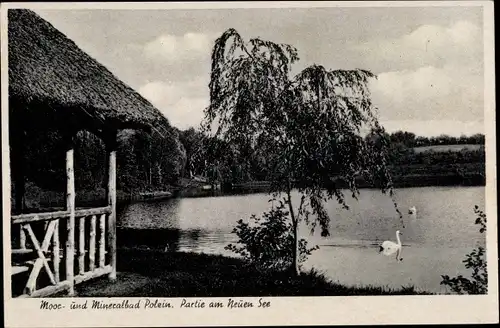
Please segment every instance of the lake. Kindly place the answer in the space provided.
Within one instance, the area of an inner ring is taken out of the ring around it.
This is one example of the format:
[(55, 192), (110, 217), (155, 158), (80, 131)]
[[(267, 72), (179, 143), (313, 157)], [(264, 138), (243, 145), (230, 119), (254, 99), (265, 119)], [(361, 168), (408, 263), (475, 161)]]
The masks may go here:
[[(474, 204), (484, 210), (485, 203), (484, 187), (426, 187), (422, 188), (406, 188), (396, 190), (396, 200), (403, 215), (404, 228), (390, 198), (376, 190), (363, 189), (357, 202), (346, 192), (346, 199), (350, 209), (345, 211), (334, 199), (328, 202), (327, 207), (331, 220), (329, 237), (321, 237), (319, 229), (311, 236), (309, 227), (301, 226), (300, 236), (308, 239), (309, 245), (319, 245), (320, 249), (315, 251), (304, 264), (305, 269), (315, 268), (333, 280), (348, 285), (372, 285), (399, 288), (403, 286), (413, 285), (418, 289), (439, 293), (447, 292), (444, 286), (440, 286), (441, 274), (453, 276), (458, 274), (469, 275), (462, 262), (466, 254), (479, 245), (485, 246), (485, 237), (479, 233), (479, 227), (475, 225)], [(271, 208), (268, 195), (264, 194), (195, 198), (179, 198), (153, 203), (138, 203), (129, 205), (118, 220), (119, 231), (118, 240), (119, 247), (138, 247), (159, 248), (168, 251), (194, 252), (235, 256), (231, 252), (224, 250), (224, 246), (237, 240), (232, 230), (239, 218), (248, 219), (251, 214), (260, 215)], [(378, 253), (378, 245), (385, 240), (397, 241), (395, 233), (398, 228), (401, 232), (403, 262), (397, 262), (394, 257), (386, 257)], [(416, 216), (409, 215), (407, 209), (414, 205), (418, 211)], [(296, 205), (300, 195), (294, 193)]]

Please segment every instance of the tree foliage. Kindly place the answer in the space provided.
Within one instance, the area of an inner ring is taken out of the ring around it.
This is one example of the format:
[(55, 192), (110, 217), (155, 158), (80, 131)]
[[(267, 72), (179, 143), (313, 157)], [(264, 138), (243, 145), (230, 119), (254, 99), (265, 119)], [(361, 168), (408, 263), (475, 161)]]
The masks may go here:
[[(311, 65), (292, 78), (290, 71), (293, 64), (299, 60), (297, 49), (289, 45), (275, 43), (257, 38), (245, 43), (235, 29), (229, 29), (216, 40), (212, 55), (212, 65), (210, 85), (210, 105), (205, 111), (204, 130), (212, 140), (222, 140), (221, 146), (231, 145), (239, 159), (246, 160), (261, 154), (265, 159), (264, 163), (273, 193), (286, 193), (293, 229), (298, 228), (298, 222), (304, 218), (314, 229), (318, 223), (323, 235), (327, 235), (330, 219), (324, 207), (325, 201), (334, 197), (345, 207), (344, 195), (337, 182), (344, 181), (355, 198), (359, 194), (355, 179), (360, 176), (376, 181), (383, 192), (393, 193), (391, 180), (387, 167), (385, 144), (381, 143), (379, 149), (362, 137), (362, 130), (371, 130), (375, 136), (383, 132), (377, 121), (375, 109), (372, 105), (368, 85), (369, 80), (375, 77), (371, 72), (359, 69), (351, 70), (329, 70), (319, 65)], [(305, 210), (294, 213), (290, 191), (297, 187), (302, 195), (301, 204)]]
[[(288, 217), (289, 213), (286, 209), (286, 201), (280, 201), (277, 207), (259, 217), (255, 215), (251, 216), (249, 222), (246, 222), (241, 219), (237, 221), (237, 226), (232, 230), (239, 238), (236, 244), (229, 244), (225, 248), (239, 255), (248, 262), (263, 270), (274, 270), (281, 271), (288, 270), (292, 264), (293, 255), (295, 244), (293, 233), (293, 228)], [(313, 251), (319, 248), (318, 246), (310, 247), (305, 239), (300, 239), (299, 244), (299, 252), (298, 261), (301, 265)]]
[[(447, 286), (454, 292), (458, 294), (486, 294), (488, 290), (488, 277), (486, 252), (484, 247), (479, 246), (470, 253), (466, 255), (465, 259), (463, 261), (466, 269), (471, 269), (472, 271), (470, 280), (462, 275), (451, 278), (447, 275), (442, 275), (441, 285)], [(486, 232), (486, 224), (487, 222), (486, 215), (476, 204), (474, 211), (477, 217), (475, 223), (480, 226), (479, 232), (482, 233)]]
[[(119, 190), (129, 192), (151, 190), (164, 190), (177, 185), (185, 165), (185, 150), (176, 132), (171, 127), (167, 126), (172, 132), (167, 135), (161, 135), (155, 132), (150, 133), (132, 130), (122, 130), (118, 135), (117, 163), (118, 167), (117, 176), (117, 186)], [(67, 141), (61, 131), (33, 127), (25, 132), (24, 169), (24, 177), (28, 188), (40, 188), (40, 191), (48, 191), (64, 192), (66, 186), (65, 163), (65, 145)], [(103, 196), (107, 184), (106, 177), (106, 155), (104, 142), (96, 135), (87, 131), (79, 131), (75, 138), (74, 149), (75, 180), (77, 195), (85, 191), (96, 191), (96, 195)], [(12, 167), (13, 174), (18, 172), (18, 167)], [(37, 207), (46, 205), (32, 203)], [(29, 189), (25, 195), (29, 195)]]
[(179, 136), (179, 140), (183, 145), (185, 150), (186, 156), (186, 160), (182, 174), (185, 177), (189, 177), (197, 175), (202, 175), (206, 169), (204, 161), (201, 160), (202, 158), (204, 148), (205, 138), (203, 134), (193, 128), (188, 129), (183, 131), (178, 131)]
[[(365, 142), (375, 142), (374, 137), (383, 140), (387, 154), (386, 157), (388, 166), (395, 183), (401, 183), (401, 177), (410, 175), (415, 176), (424, 176), (435, 184), (440, 183), (436, 179), (453, 176), (451, 183), (460, 184), (463, 179), (473, 179), (471, 183), (480, 183), (485, 172), (485, 148), (473, 149), (469, 148), (450, 150), (441, 149), (437, 151), (430, 150), (416, 151), (414, 145), (421, 139), (430, 140), (424, 137), (416, 136), (412, 133), (398, 131), (391, 134), (385, 132), (378, 136), (368, 133), (365, 137)], [(255, 181), (269, 181), (270, 174), (268, 165), (272, 153), (259, 149), (251, 148), (250, 155), (245, 158), (239, 158), (238, 152), (235, 147), (229, 144), (219, 147), (220, 154), (207, 151), (205, 143), (209, 140), (199, 131), (189, 129), (180, 132), (180, 139), (186, 149), (198, 149), (193, 152), (188, 151), (188, 158), (193, 157), (193, 160), (189, 160), (185, 170), (188, 174), (190, 169), (194, 175), (202, 175), (210, 171), (209, 166), (218, 166), (219, 182), (233, 184), (237, 184)], [(372, 184), (359, 176), (358, 180), (363, 187), (374, 187), (378, 183)], [(476, 137), (472, 136), (464, 139), (466, 144), (474, 144), (475, 140), (468, 140)], [(181, 137), (186, 134), (197, 137)], [(344, 181), (336, 180), (340, 184), (345, 185)], [(376, 141), (379, 147), (381, 141)], [(217, 140), (221, 145), (223, 141)], [(408, 136), (402, 138), (397, 136)]]

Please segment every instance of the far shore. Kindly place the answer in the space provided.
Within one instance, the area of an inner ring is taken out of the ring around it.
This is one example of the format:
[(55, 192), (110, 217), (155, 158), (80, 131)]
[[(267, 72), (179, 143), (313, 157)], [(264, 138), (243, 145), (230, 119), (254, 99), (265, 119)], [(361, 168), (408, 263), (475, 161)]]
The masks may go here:
[[(117, 196), (117, 204), (119, 208), (123, 207), (128, 204), (139, 202), (155, 202), (180, 197), (180, 198), (203, 197), (239, 195), (258, 193), (265, 193), (269, 191), (269, 184), (265, 182), (260, 182), (256, 184), (251, 182), (237, 185), (224, 186), (218, 190), (214, 190), (203, 188), (201, 184), (187, 188), (177, 187), (167, 187), (168, 190), (146, 191), (145, 192), (137, 191), (125, 192), (118, 189)], [(393, 179), (394, 188), (438, 187), (451, 186), (485, 186), (485, 176), (482, 174), (467, 174), (462, 176), (455, 174), (432, 175), (414, 174), (414, 175), (394, 176)], [(42, 211), (54, 211), (61, 210), (64, 206), (64, 192), (59, 192), (42, 190), (36, 187), (34, 191), (27, 186), (26, 200), (27, 206), (24, 213)], [(76, 203), (77, 207), (89, 207), (106, 206), (105, 190), (83, 190), (77, 192), (77, 198)], [(372, 189), (377, 187), (362, 180), (357, 180), (358, 189)], [(346, 187), (339, 183), (337, 187), (342, 188)], [(14, 199), (12, 199), (12, 208), (15, 208)]]
[[(468, 174), (464, 176), (453, 174), (434, 175), (415, 174), (411, 175), (397, 176), (393, 177), (393, 182), (394, 188), (440, 187), (453, 186), (485, 186), (485, 176), (481, 174)], [(259, 193), (265, 193), (269, 191), (269, 184), (263, 181), (256, 184), (252, 183), (245, 183), (224, 187), (220, 190), (207, 190), (200, 188), (187, 188), (177, 193), (181, 197), (205, 197), (231, 195)], [(373, 189), (377, 187), (363, 180), (358, 180), (357, 185), (359, 189)], [(340, 188), (347, 188), (347, 185), (338, 182), (337, 186)]]

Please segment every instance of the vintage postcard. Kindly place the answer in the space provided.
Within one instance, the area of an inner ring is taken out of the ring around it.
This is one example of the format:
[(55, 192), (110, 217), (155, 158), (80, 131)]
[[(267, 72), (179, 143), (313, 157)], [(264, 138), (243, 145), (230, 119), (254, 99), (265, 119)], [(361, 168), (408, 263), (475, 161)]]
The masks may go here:
[(340, 325), (498, 323), (498, 273), (493, 1), (267, 2), (89, 3), (7, 3), (1, 4), (3, 249), (4, 253), (4, 310), (6, 327), (128, 327), (242, 325)]

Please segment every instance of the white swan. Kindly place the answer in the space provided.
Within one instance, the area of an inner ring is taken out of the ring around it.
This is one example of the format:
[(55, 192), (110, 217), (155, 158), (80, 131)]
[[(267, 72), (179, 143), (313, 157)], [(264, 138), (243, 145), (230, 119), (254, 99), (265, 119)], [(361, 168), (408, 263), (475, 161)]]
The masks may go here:
[(403, 234), (399, 231), (400, 230), (396, 231), (397, 244), (391, 241), (385, 241), (381, 244), (379, 248), (379, 252), (386, 256), (390, 256), (394, 254), (396, 254), (396, 261), (400, 261), (404, 260), (400, 257), (402, 249), (402, 246), (400, 238), (400, 234)]
[(417, 211), (415, 206), (413, 206), (409, 208), (408, 213), (411, 215), (416, 215)]

